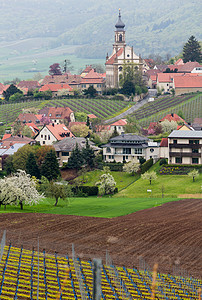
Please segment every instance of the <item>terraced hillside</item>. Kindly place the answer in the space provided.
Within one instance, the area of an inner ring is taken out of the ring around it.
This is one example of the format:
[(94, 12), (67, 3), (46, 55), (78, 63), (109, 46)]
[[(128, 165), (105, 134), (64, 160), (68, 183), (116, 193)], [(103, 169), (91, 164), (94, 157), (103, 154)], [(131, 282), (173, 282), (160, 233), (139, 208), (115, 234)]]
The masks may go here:
[(173, 97), (168, 96), (164, 96), (160, 98), (155, 100), (154, 102), (150, 102), (145, 105), (133, 113), (132, 116), (135, 116), (137, 120), (140, 120), (141, 124), (147, 125), (151, 122), (158, 121), (167, 114), (172, 113), (177, 113), (182, 110), (184, 117), (187, 122), (193, 122), (194, 118), (202, 116), (202, 94), (197, 94), (195, 95), (185, 95)]
[(0, 122), (7, 124), (14, 122), (17, 117), (23, 110), (23, 109), (32, 108), (40, 109), (46, 106), (67, 106), (71, 108), (75, 112), (84, 112), (88, 114), (90, 113), (94, 114), (98, 117), (103, 119), (108, 118), (112, 116), (122, 110), (128, 108), (128, 103), (123, 101), (111, 100), (87, 99), (55, 99), (57, 100), (37, 101), (33, 101), (9, 104), (0, 105)]
[[(53, 255), (47, 254), (44, 249), (43, 253), (37, 253), (34, 249), (30, 251), (23, 248), (16, 248), (11, 246), (5, 247), (4, 254), (0, 266), (0, 296), (1, 300), (15, 299), (41, 299), (39, 300), (50, 299), (93, 299), (93, 266), (91, 261), (85, 261), (78, 258), (71, 259), (68, 255), (61, 257), (56, 253)], [(152, 296), (152, 282), (153, 280), (152, 273), (145, 271), (140, 271), (135, 268), (131, 269), (123, 267), (117, 267), (112, 263), (102, 266), (102, 273), (101, 282), (102, 288), (101, 295), (101, 299), (154, 299)], [(192, 299), (199, 299), (199, 289), (202, 285), (202, 281), (191, 278), (176, 277), (158, 273), (156, 278), (157, 286), (155, 293), (155, 299), (177, 299), (181, 300)], [(38, 298), (37, 297), (37, 288), (38, 290)]]

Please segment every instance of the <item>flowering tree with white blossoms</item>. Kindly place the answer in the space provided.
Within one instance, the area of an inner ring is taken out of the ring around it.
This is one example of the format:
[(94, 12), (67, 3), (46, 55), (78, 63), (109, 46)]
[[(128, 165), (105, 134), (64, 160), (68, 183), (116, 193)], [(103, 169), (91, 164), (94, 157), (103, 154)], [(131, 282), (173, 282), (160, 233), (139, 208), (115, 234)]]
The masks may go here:
[(100, 181), (96, 183), (96, 186), (99, 186), (99, 194), (112, 194), (114, 192), (116, 185), (116, 183), (113, 176), (111, 174), (107, 173), (104, 174), (100, 176)]
[(140, 163), (138, 162), (136, 158), (133, 159), (125, 164), (123, 167), (123, 171), (132, 175), (133, 177), (134, 175), (137, 171), (138, 171), (140, 167)]
[(29, 205), (38, 204), (41, 199), (44, 195), (39, 194), (36, 188), (36, 183), (31, 177), (31, 176), (24, 171), (22, 170), (18, 170), (18, 172), (8, 177), (4, 177), (3, 179), (0, 179), (0, 205), (20, 205), (21, 209), (23, 209), (23, 204)]

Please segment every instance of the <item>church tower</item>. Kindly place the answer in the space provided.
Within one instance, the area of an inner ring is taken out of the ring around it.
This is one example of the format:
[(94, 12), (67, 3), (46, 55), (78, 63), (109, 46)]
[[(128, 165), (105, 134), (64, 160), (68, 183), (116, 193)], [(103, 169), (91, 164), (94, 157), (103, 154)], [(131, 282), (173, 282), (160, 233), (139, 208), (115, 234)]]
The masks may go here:
[(117, 50), (121, 48), (121, 47), (125, 47), (126, 46), (125, 39), (125, 32), (124, 27), (125, 29), (125, 24), (122, 22), (121, 17), (121, 13), (119, 8), (119, 13), (118, 20), (115, 26), (116, 30), (115, 31), (115, 43), (113, 44), (113, 48)]
[(119, 88), (119, 81), (124, 65), (128, 63), (133, 64), (135, 64), (139, 70), (142, 68), (142, 62), (141, 58), (134, 53), (133, 48), (134, 47), (127, 46), (125, 38), (125, 25), (122, 20), (121, 17), (121, 13), (119, 8), (119, 11), (118, 20), (115, 26), (115, 41), (113, 45), (113, 51), (110, 57), (107, 54), (105, 66), (106, 66), (106, 87), (109, 88)]

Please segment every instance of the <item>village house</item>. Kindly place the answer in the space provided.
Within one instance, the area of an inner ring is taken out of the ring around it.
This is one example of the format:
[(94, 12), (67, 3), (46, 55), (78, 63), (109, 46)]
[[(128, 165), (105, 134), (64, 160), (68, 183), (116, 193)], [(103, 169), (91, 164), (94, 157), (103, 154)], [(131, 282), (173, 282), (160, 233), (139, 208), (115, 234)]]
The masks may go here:
[(194, 73), (191, 74), (196, 76), (184, 76), (174, 77), (173, 79), (173, 83), (175, 91), (175, 95), (179, 95), (189, 93), (198, 92), (202, 92), (202, 76), (198, 76)]
[[(57, 154), (57, 155), (59, 162), (60, 167), (61, 165), (62, 167), (63, 163), (67, 163), (69, 158), (70, 157), (72, 152), (76, 147), (77, 144), (79, 150), (81, 150), (86, 147), (86, 139), (82, 137), (67, 137), (53, 145)], [(89, 141), (88, 142), (90, 146), (92, 150), (93, 149), (95, 154), (97, 154), (101, 149), (94, 144), (93, 142)]]
[(174, 130), (168, 137), (168, 162), (171, 164), (202, 164), (202, 131), (184, 130)]
[(52, 144), (61, 140), (67, 137), (72, 137), (74, 136), (66, 126), (65, 124), (57, 124), (53, 123), (49, 125), (44, 125), (44, 126), (40, 131), (35, 137), (35, 141), (39, 142), (41, 146), (44, 145), (52, 145)]
[(40, 114), (36, 115), (32, 113), (23, 113), (19, 114), (19, 115), (15, 121), (15, 122), (19, 122), (18, 121), (22, 124), (20, 125), (27, 125), (32, 124), (33, 127), (33, 124), (36, 125), (37, 128), (43, 126), (43, 122), (42, 124), (41, 121), (42, 115)]
[(81, 84), (81, 88), (82, 90), (87, 89), (91, 86), (92, 86), (96, 89), (98, 94), (102, 94), (103, 91), (105, 87), (105, 79), (98, 73), (93, 69), (89, 71), (90, 72), (86, 74), (85, 77), (82, 78)]
[(115, 161), (118, 162), (130, 161), (135, 158), (139, 159), (143, 158), (147, 160), (153, 157), (154, 161), (157, 161), (159, 157), (159, 143), (155, 142), (153, 142), (146, 137), (139, 136), (134, 134), (129, 133), (127, 134), (122, 134), (116, 137), (110, 139), (109, 143), (103, 146), (102, 145), (103, 151), (103, 153), (104, 161), (109, 162)]
[(34, 91), (35, 89), (39, 89), (40, 87), (40, 85), (38, 81), (28, 81), (22, 80), (24, 81), (20, 81), (17, 86), (17, 88), (22, 89), (27, 89), (29, 91)]
[(75, 122), (75, 118), (74, 113), (69, 107), (45, 107), (38, 112), (45, 117), (49, 118), (51, 123), (60, 124), (60, 123), (64, 123)]
[(73, 90), (77, 90), (80, 89), (80, 84), (82, 80), (82, 77), (79, 75), (73, 75), (69, 73), (68, 74), (58, 75), (49, 75), (45, 76), (41, 83), (41, 86), (52, 84), (68, 84)]
[(52, 92), (52, 96), (55, 97), (59, 96), (60, 94), (61, 93), (65, 93), (65, 95), (69, 94), (73, 94), (73, 88), (68, 85), (70, 84), (65, 84), (61, 83), (57, 84), (53, 83), (48, 83), (50, 84), (46, 84), (42, 86), (39, 90), (39, 92), (51, 91)]

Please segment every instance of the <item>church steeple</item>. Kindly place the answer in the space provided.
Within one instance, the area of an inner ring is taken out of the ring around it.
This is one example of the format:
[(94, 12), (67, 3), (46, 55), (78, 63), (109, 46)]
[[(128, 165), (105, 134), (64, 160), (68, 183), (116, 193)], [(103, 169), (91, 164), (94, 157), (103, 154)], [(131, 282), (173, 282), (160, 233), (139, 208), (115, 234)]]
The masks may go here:
[(113, 45), (115, 49), (119, 48), (124, 47), (126, 46), (125, 41), (125, 32), (124, 27), (125, 29), (125, 24), (122, 22), (121, 17), (121, 12), (119, 8), (119, 11), (118, 20), (115, 26), (116, 30), (115, 31), (115, 44)]
[(125, 24), (122, 22), (121, 17), (121, 13), (119, 8), (119, 13), (118, 20), (115, 26), (116, 27), (116, 31), (124, 31)]

